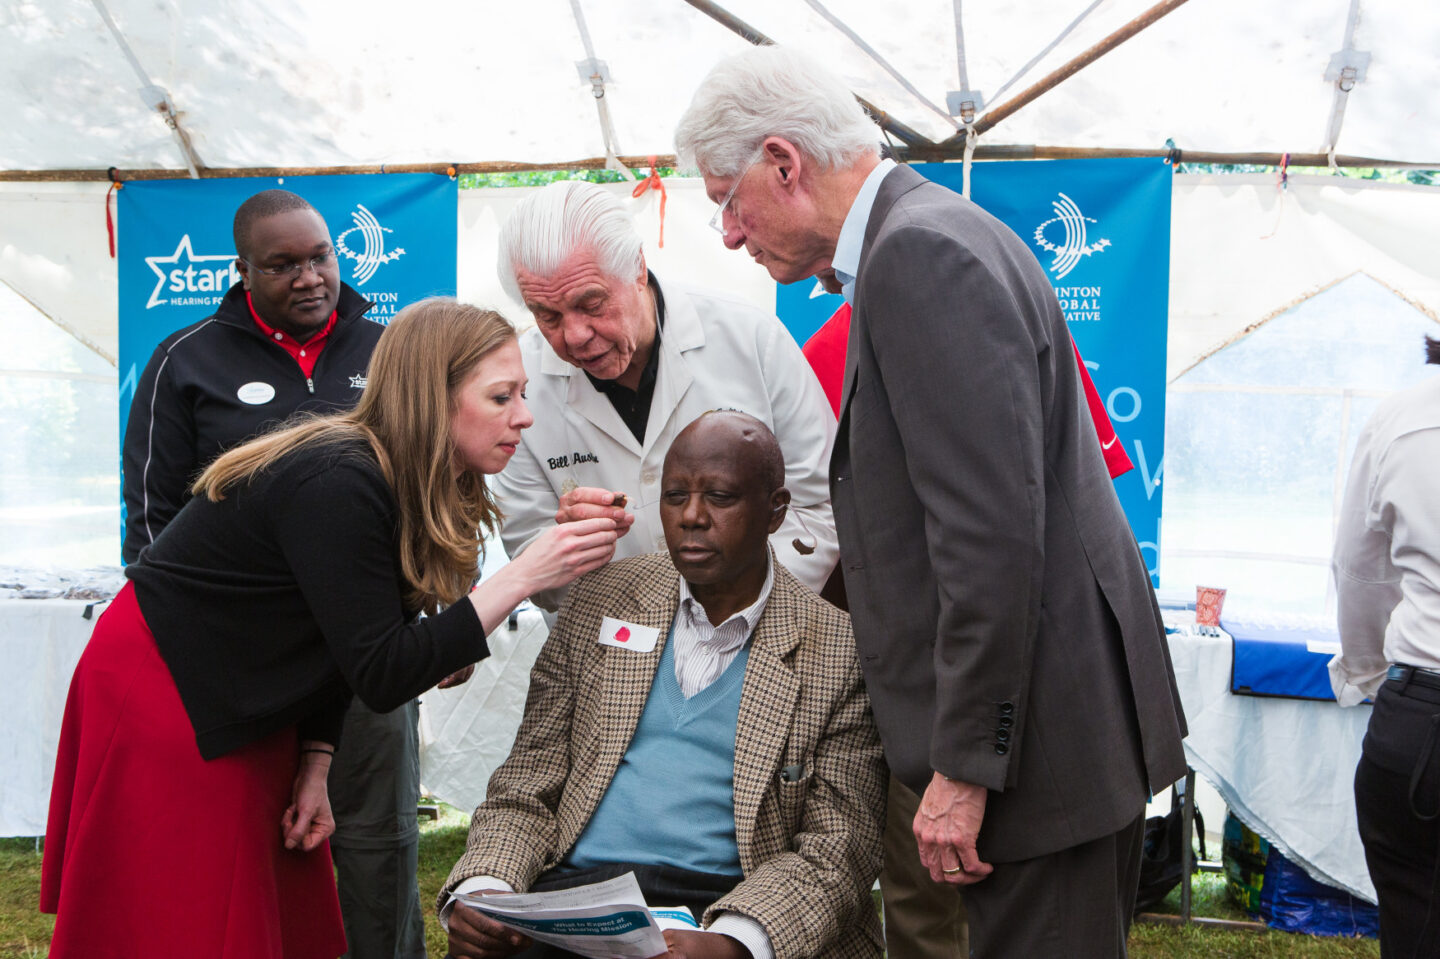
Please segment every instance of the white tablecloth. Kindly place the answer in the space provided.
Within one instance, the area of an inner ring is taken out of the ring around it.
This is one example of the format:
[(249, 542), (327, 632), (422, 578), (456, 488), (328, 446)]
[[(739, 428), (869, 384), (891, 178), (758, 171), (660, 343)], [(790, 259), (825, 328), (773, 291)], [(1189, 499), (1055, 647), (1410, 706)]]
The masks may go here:
[(1229, 637), (1204, 637), (1170, 634), (1170, 649), (1189, 727), (1185, 744), (1188, 763), (1212, 784), (1238, 818), (1316, 878), (1374, 902), (1376, 893), (1368, 874), (1357, 829), (1352, 782), (1371, 708), (1367, 705), (1343, 709), (1334, 703), (1236, 695), (1229, 692), (1232, 651)]
[[(17, 600), (0, 600), (0, 704), (0, 811), (0, 836), (32, 836), (44, 834), (54, 762), (70, 678), (96, 620), (82, 618), (87, 602), (55, 599)], [(103, 607), (95, 609), (96, 618)]]

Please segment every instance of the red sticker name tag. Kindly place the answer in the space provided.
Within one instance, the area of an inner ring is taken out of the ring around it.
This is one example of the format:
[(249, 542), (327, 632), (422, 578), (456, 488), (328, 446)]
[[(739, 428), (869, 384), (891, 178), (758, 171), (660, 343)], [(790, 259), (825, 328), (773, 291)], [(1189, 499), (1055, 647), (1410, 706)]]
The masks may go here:
[(649, 652), (653, 650), (658, 640), (658, 629), (644, 626), (609, 617), (603, 617), (598, 639), (599, 644), (634, 650), (638, 652)]

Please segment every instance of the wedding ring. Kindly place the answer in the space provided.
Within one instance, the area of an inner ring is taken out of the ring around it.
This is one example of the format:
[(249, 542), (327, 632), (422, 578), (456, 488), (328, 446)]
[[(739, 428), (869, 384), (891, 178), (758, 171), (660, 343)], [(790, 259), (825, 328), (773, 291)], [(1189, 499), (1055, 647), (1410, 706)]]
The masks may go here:
[(942, 868), (942, 873), (949, 875), (957, 874), (963, 871), (963, 869), (960, 865), (953, 868)]

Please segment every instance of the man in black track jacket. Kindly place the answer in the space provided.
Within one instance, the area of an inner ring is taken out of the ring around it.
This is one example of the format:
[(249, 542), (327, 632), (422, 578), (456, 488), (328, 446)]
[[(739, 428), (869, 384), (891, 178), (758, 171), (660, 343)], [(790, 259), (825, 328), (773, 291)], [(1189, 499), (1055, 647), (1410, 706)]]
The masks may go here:
[[(157, 346), (138, 383), (130, 411), (123, 450), (126, 527), (122, 553), (125, 563), (133, 562), (189, 499), (189, 486), (202, 469), (223, 452), (278, 425), (297, 412), (331, 412), (354, 407), (363, 390), (370, 355), (384, 327), (363, 317), (372, 304), (342, 282), (326, 225), (316, 212), (297, 195), (274, 189), (253, 197), (240, 210), (256, 202), (261, 214), (236, 217), (237, 265), (243, 279), (228, 290), (216, 314), (172, 334)], [(279, 201), (257, 202), (269, 194), (281, 194), (303, 205), (264, 214)]]

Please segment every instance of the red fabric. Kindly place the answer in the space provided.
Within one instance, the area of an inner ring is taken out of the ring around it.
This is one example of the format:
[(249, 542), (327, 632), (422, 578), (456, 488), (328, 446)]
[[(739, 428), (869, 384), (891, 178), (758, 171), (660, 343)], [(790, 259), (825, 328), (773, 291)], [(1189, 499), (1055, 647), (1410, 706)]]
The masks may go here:
[(851, 305), (842, 301), (839, 308), (810, 338), (802, 347), (802, 351), (814, 371), (831, 406), (838, 417), (842, 401), (842, 392), (851, 313)]
[[(846, 354), (851, 316), (851, 306), (843, 302), (828, 321), (819, 328), (803, 346), (802, 351), (815, 373), (838, 418), (841, 405)], [(1119, 441), (1105, 408), (1078, 350), (1072, 342), (1088, 405), (1110, 476), (1113, 480), (1134, 467)]]
[(296, 360), (306, 377), (310, 377), (327, 341), (337, 322), (338, 312), (333, 311), (326, 325), (303, 344), (296, 340), (287, 333), (277, 330), (266, 323), (254, 309), (248, 289), (246, 295), (246, 302), (253, 320), (265, 335), (276, 342)]
[(1087, 401), (1108, 470), (1112, 480), (1133, 469), (1133, 465), (1117, 435), (1109, 418), (1103, 401), (1094, 385), (1078, 349), (1079, 348), (1072, 342)]
[(61, 732), (42, 869), (41, 910), (58, 913), (50, 957), (189, 956), (222, 959), (333, 959), (346, 949), (328, 845), (308, 854), (283, 850), (279, 820), (289, 800), (299, 754), (293, 727), (207, 763), (201, 757), (177, 691), (128, 584), (99, 621), (73, 677)]

